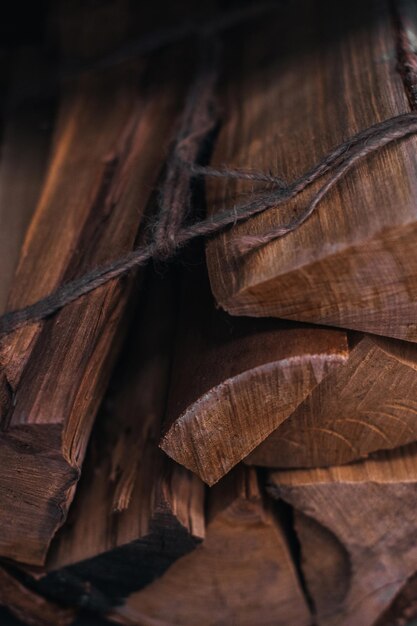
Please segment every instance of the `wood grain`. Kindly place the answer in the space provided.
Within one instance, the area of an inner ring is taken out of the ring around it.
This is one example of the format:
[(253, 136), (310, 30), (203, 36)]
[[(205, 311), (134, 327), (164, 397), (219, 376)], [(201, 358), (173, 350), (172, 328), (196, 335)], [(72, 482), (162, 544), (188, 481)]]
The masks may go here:
[[(233, 228), (208, 244), (207, 255), (212, 288), (219, 305), (234, 315), (272, 316), (339, 326), (413, 341), (417, 341), (416, 310), (417, 269), (413, 252), (416, 229), (415, 201), (417, 194), (415, 151), (417, 146), (416, 136), (387, 147), (358, 164), (329, 194), (312, 217), (295, 232), (245, 256), (239, 255), (232, 243), (238, 235), (261, 233), (280, 223), (285, 223), (307, 204), (316, 187), (290, 203)], [(236, 38), (225, 42), (225, 66), (220, 95), (223, 120), (213, 160), (214, 165), (228, 165), (271, 171), (290, 182), (318, 161), (331, 149), (355, 133), (389, 117), (410, 111), (410, 106), (397, 64), (397, 35), (388, 0), (340, 2), (306, 0), (300, 3), (285, 3), (276, 14), (240, 30)], [(246, 182), (215, 181), (209, 187), (209, 208), (211, 212), (233, 204), (241, 193), (251, 191)]]
[(337, 466), (327, 469), (278, 471), (271, 474), (269, 490), (272, 495), (282, 498), (303, 514), (297, 518), (296, 525), (301, 544), (304, 576), (316, 607), (316, 621), (319, 626), (368, 626), (376, 621), (391, 604), (408, 580), (417, 570), (417, 552), (415, 544), (415, 508), (417, 500), (417, 446), (413, 444), (396, 451), (381, 453), (375, 458), (344, 466)]
[(175, 277), (170, 273), (162, 279), (153, 274), (148, 276), (120, 359), (98, 418), (76, 495), (67, 522), (53, 541), (49, 552), (43, 577), (32, 581), (34, 588), (52, 598), (102, 612), (118, 602), (125, 596), (141, 588), (159, 576), (178, 558), (195, 548), (205, 534), (204, 505), (204, 486), (198, 478), (166, 457), (157, 447), (166, 401), (172, 353), (172, 339), (176, 316), (175, 301)]
[(417, 440), (416, 410), (417, 376), (417, 350), (415, 344), (396, 340), (388, 340), (368, 335), (351, 337), (351, 350), (347, 361), (344, 366), (330, 373), (297, 408), (289, 418), (258, 446), (245, 461), (250, 464), (272, 467), (314, 467), (345, 463), (362, 458), (377, 450), (391, 449)]
[(320, 381), (344, 363), (348, 355), (345, 333), (337, 330), (311, 328), (275, 320), (256, 320), (234, 319), (215, 308), (204, 268), (195, 261), (183, 274), (182, 300), (168, 407), (168, 416), (160, 447), (179, 463), (190, 469), (209, 485), (214, 484), (261, 442), (280, 424), (284, 422)]
[(256, 623), (265, 626), (306, 626), (311, 624), (311, 618), (297, 578), (282, 528), (269, 507), (263, 502), (253, 469), (245, 474), (239, 467), (212, 490), (211, 519), (208, 526), (206, 540), (193, 553), (182, 558), (169, 569), (164, 576), (142, 591), (129, 597), (125, 604), (115, 610), (110, 616), (120, 624), (149, 626), (185, 626), (225, 624), (235, 624), (241, 626), (251, 626)]
[[(162, 165), (182, 103), (187, 80), (186, 72), (178, 79), (176, 68), (186, 53), (187, 45), (116, 67), (89, 73), (66, 83), (60, 108), (54, 151), (41, 196), (25, 240), (8, 304), (11, 309), (33, 301), (89, 269), (132, 249), (138, 234), (138, 229)], [(130, 280), (116, 280), (71, 304), (53, 318), (18, 331), (4, 340), (1, 347), (1, 377), (2, 391), (0, 457), (5, 470), (0, 479), (2, 498), (0, 525), (7, 530), (0, 535), (0, 551), (4, 556), (36, 565), (43, 564), (50, 539), (65, 517), (83, 459), (93, 420), (103, 394), (115, 355), (119, 333), (123, 331), (123, 315), (129, 295)], [(42, 457), (35, 450), (41, 438), (43, 447)], [(24, 531), (27, 540), (24, 546), (20, 540)]]

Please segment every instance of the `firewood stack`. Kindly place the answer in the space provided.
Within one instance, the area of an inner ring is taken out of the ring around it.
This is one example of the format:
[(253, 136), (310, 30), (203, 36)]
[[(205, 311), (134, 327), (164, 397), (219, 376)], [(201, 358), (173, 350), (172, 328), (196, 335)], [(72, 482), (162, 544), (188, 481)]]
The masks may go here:
[[(162, 218), (174, 224), (174, 207), (184, 207), (185, 225), (234, 211), (237, 219), (219, 232), (184, 245), (166, 235), (166, 255), (159, 248), (149, 263), (115, 276), (8, 332), (0, 325), (0, 626), (407, 626), (417, 615), (417, 138), (415, 130), (382, 141), (381, 122), (417, 111), (417, 6), (410, 0), (278, 0), (270, 2), (134, 3), (125, 0), (61, 1), (32, 8), (21, 31), (22, 14), (6, 16), (0, 53), (1, 111), (0, 198), (0, 314), (21, 309), (152, 241)], [(282, 181), (283, 195), (337, 146), (343, 146), (333, 164), (299, 191), (241, 221), (239, 206), (259, 204)], [(211, 124), (202, 124), (196, 80), (210, 95)], [(202, 81), (201, 62), (210, 48), (216, 73), (214, 84)], [(195, 138), (191, 165), (177, 156), (178, 145)], [(280, 225), (299, 224), (283, 236), (265, 237)], [(318, 197), (317, 205), (305, 222), (298, 218)], [(352, 155), (352, 167), (344, 168), (344, 160)]]

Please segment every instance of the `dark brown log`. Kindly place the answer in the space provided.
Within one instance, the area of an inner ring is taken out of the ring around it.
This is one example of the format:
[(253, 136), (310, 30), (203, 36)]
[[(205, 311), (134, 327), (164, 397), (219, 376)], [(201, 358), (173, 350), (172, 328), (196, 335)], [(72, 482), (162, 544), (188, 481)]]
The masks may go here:
[(269, 490), (272, 495), (282, 498), (303, 515), (296, 515), (296, 527), (301, 545), (303, 571), (316, 611), (317, 626), (368, 626), (376, 622), (396, 598), (398, 594), (417, 570), (417, 552), (415, 546), (415, 509), (417, 502), (417, 448), (414, 444), (396, 451), (379, 454), (377, 458), (328, 469), (278, 471), (271, 474)]
[[(243, 234), (260, 234), (274, 226), (285, 224), (306, 206), (319, 185), (289, 203), (238, 226), (208, 244), (207, 253), (212, 288), (219, 305), (234, 315), (272, 316), (339, 326), (413, 341), (417, 341), (416, 310), (417, 268), (413, 251), (416, 231), (415, 208), (417, 193), (415, 153), (417, 138), (413, 136), (384, 148), (359, 164), (328, 194), (311, 218), (294, 232), (254, 252), (242, 256), (232, 244)], [(226, 57), (221, 96), (223, 121), (212, 165), (228, 165), (272, 172), (291, 182), (320, 160), (328, 151), (359, 131), (387, 118), (411, 111), (396, 53), (398, 35), (389, 0), (341, 2), (304, 0), (296, 3), (283, 3), (281, 11), (240, 29), (237, 38), (225, 41)], [(224, 206), (232, 206), (241, 192), (250, 190), (246, 181), (217, 181), (210, 183), (209, 208), (213, 212)], [(410, 39), (415, 38), (415, 22), (407, 25)]]
[(168, 418), (161, 444), (162, 449), (178, 462), (199, 475), (202, 480), (211, 485), (223, 476), (291, 415), (296, 408), (328, 374), (343, 364), (348, 356), (345, 333), (336, 330), (312, 328), (274, 320), (257, 320), (235, 319), (216, 309), (209, 288), (205, 270), (194, 261), (194, 269), (184, 270), (180, 314), (180, 327), (178, 333), (168, 409)]
[(169, 569), (164, 576), (143, 590), (129, 597), (125, 603), (114, 611), (110, 617), (121, 624), (140, 626), (185, 626), (227, 624), (274, 626), (307, 626), (311, 624), (311, 618), (297, 578), (282, 527), (268, 504), (264, 502), (260, 494), (255, 473), (251, 470), (244, 472), (239, 467), (212, 490), (210, 517), (206, 540), (193, 553), (182, 558)]
[(313, 467), (344, 463), (356, 460), (378, 450), (394, 448), (417, 440), (416, 405), (417, 383), (417, 346), (413, 343), (384, 339), (368, 335), (352, 338), (349, 357), (345, 365), (332, 372), (319, 384), (286, 421), (267, 438), (245, 461), (250, 464), (274, 467)]
[[(174, 124), (181, 109), (188, 72), (177, 73), (178, 64), (188, 58), (190, 49), (184, 45), (113, 68), (89, 73), (66, 83), (63, 92), (54, 151), (41, 197), (26, 237), (8, 305), (11, 309), (29, 303), (89, 269), (131, 250), (135, 243), (142, 218), (167, 151)], [(52, 319), (25, 328), (4, 339), (1, 348), (1, 370), (2, 392), (0, 454), (1, 464), (5, 469), (0, 478), (1, 503), (0, 526), (5, 529), (0, 538), (0, 552), (3, 556), (34, 565), (43, 564), (50, 539), (63, 521), (72, 498), (94, 417), (103, 394), (115, 355), (129, 293), (129, 281), (115, 280), (68, 306)]]
[(12, 615), (21, 620), (27, 626), (69, 626), (73, 621), (75, 617), (75, 611), (63, 608), (45, 599), (27, 588), (3, 568), (0, 568), (0, 606), (6, 606)]
[(166, 403), (176, 315), (174, 277), (170, 274), (162, 280), (151, 274), (139, 298), (139, 312), (136, 313), (102, 409), (99, 413), (75, 498), (67, 522), (54, 539), (48, 556), (44, 575), (32, 583), (36, 589), (60, 601), (103, 612), (128, 594), (141, 588), (162, 574), (173, 561), (191, 550), (202, 540), (205, 531), (204, 510), (204, 486), (198, 478), (166, 457), (157, 446)]

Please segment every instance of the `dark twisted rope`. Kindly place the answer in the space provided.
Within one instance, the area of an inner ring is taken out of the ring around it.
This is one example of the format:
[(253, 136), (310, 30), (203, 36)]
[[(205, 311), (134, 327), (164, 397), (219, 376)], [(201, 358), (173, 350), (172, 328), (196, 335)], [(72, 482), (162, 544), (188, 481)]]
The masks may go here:
[[(269, 183), (275, 183), (277, 188), (258, 193), (246, 202), (229, 209), (224, 210), (196, 223), (177, 229), (168, 249), (154, 241), (147, 245), (140, 247), (117, 260), (101, 266), (66, 284), (44, 298), (22, 309), (9, 312), (0, 317), (0, 334), (6, 334), (24, 325), (42, 320), (78, 298), (144, 264), (152, 258), (159, 258), (162, 254), (167, 258), (172, 257), (178, 249), (197, 237), (209, 237), (222, 231), (229, 226), (275, 207), (292, 198), (326, 174), (330, 174), (330, 178), (323, 186), (300, 216), (292, 222), (255, 237), (246, 236), (240, 239), (241, 247), (245, 249), (253, 249), (295, 230), (311, 216), (331, 188), (361, 159), (393, 142), (417, 133), (417, 113), (408, 113), (388, 119), (361, 132), (335, 148), (315, 166), (289, 185), (284, 186), (281, 179), (266, 175)], [(185, 161), (185, 147), (191, 138), (187, 137), (179, 144), (176, 157), (192, 175), (263, 181), (265, 175), (261, 172), (225, 168), (217, 169), (201, 166)], [(195, 142), (199, 131), (195, 130), (191, 134)]]
[[(183, 246), (197, 237), (210, 237), (241, 221), (274, 208), (295, 197), (315, 182), (328, 174), (328, 179), (301, 213), (289, 223), (277, 226), (264, 233), (237, 237), (233, 243), (239, 251), (244, 253), (257, 248), (298, 228), (312, 215), (328, 192), (358, 161), (387, 145), (417, 132), (417, 112), (397, 116), (375, 125), (357, 134), (330, 151), (319, 163), (289, 184), (273, 174), (239, 168), (201, 166), (197, 161), (202, 144), (214, 126), (213, 97), (216, 75), (213, 60), (209, 53), (188, 96), (175, 149), (168, 163), (165, 184), (160, 196), (160, 213), (149, 244), (141, 246), (120, 258), (96, 268), (57, 289), (53, 293), (22, 309), (9, 312), (0, 317), (0, 336), (9, 333), (20, 327), (46, 318), (80, 297), (145, 264), (151, 259), (169, 259)], [(269, 187), (252, 193), (248, 199), (196, 223), (184, 226), (190, 202), (190, 178), (199, 176), (264, 183)], [(190, 30), (206, 39), (251, 16), (240, 10), (198, 28), (193, 25)], [(127, 50), (128, 54), (150, 49), (164, 45), (190, 33), (181, 31), (149, 37), (149, 41), (137, 43), (133, 51)], [(104, 66), (119, 62), (125, 58), (126, 50), (101, 62)], [(258, 6), (257, 13), (279, 6), (276, 2), (266, 3)]]

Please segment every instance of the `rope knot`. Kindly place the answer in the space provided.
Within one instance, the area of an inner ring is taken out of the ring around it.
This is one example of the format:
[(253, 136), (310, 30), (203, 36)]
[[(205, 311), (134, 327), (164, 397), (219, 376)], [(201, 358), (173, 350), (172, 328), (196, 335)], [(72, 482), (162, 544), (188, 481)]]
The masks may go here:
[(152, 256), (157, 261), (167, 261), (175, 255), (178, 245), (175, 235), (172, 233), (165, 232), (160, 234), (155, 239), (153, 247), (154, 252)]

